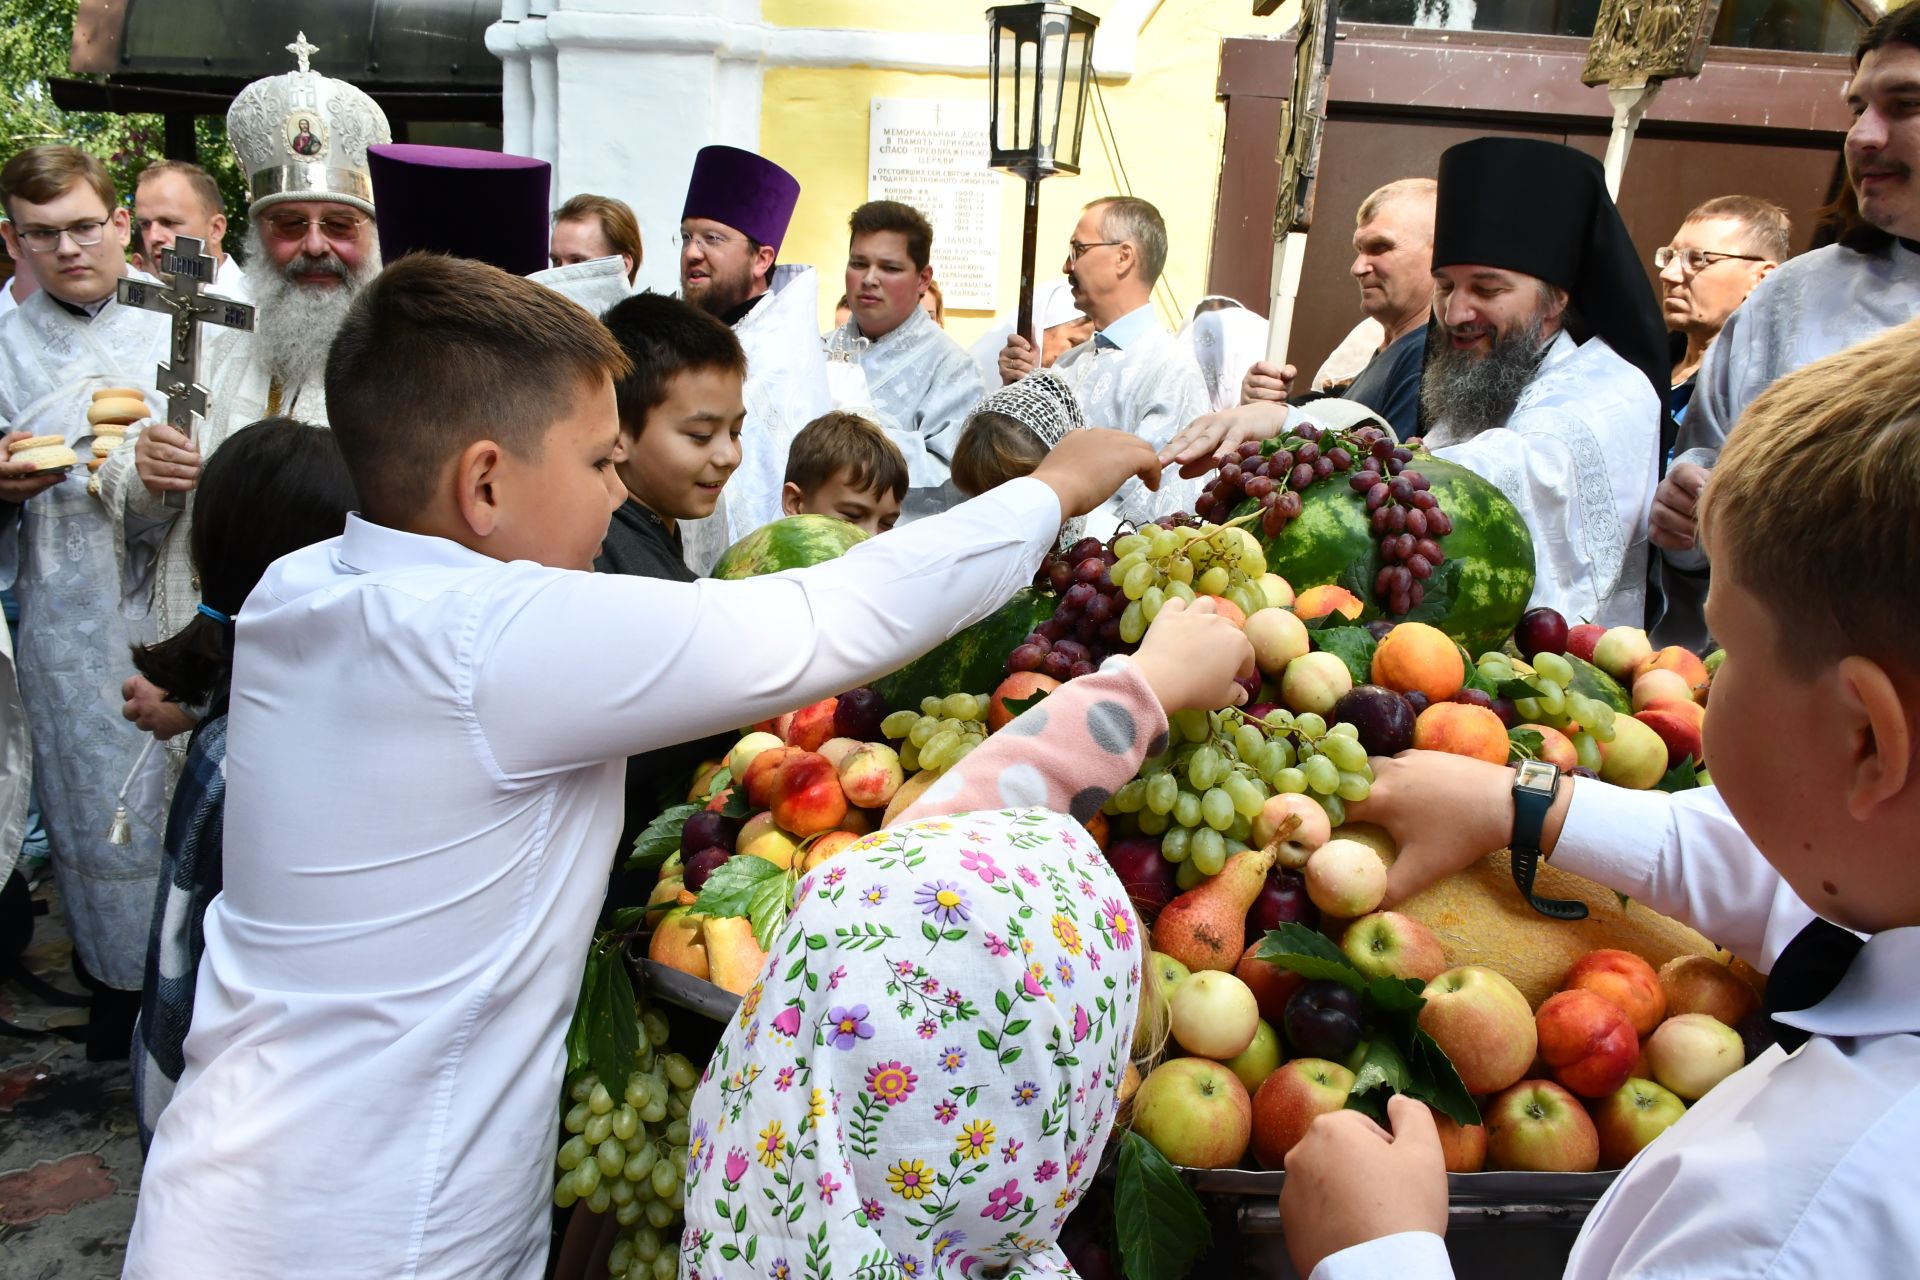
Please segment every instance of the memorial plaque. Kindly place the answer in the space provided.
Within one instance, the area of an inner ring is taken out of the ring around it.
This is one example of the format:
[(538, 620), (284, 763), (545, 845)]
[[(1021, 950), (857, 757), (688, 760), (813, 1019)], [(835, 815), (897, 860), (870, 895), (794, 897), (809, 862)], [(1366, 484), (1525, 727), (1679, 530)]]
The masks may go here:
[(997, 286), (1003, 185), (1001, 175), (989, 167), (987, 106), (984, 101), (876, 98), (871, 100), (869, 146), (868, 200), (894, 200), (911, 205), (927, 217), (935, 232), (931, 260), (948, 309), (997, 311)]

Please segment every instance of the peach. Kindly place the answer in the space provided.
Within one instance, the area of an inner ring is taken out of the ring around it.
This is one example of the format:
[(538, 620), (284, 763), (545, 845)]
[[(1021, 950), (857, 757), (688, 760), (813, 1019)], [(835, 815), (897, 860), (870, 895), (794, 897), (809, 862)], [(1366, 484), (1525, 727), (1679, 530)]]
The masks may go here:
[(1246, 619), (1243, 630), (1253, 648), (1257, 667), (1263, 675), (1273, 678), (1281, 677), (1289, 663), (1310, 651), (1310, 634), (1299, 617), (1283, 608), (1260, 609)]
[(1509, 743), (1506, 729), (1499, 716), (1490, 709), (1463, 703), (1439, 702), (1431, 705), (1415, 719), (1413, 747), (1418, 750), (1438, 750), (1500, 764), (1508, 763)]
[(783, 869), (790, 867), (798, 848), (798, 842), (791, 833), (781, 828), (771, 813), (759, 813), (748, 819), (736, 839), (735, 850), (738, 855), (759, 857)]
[(1688, 699), (1659, 699), (1635, 714), (1635, 718), (1655, 732), (1666, 746), (1670, 764), (1689, 758), (1697, 764), (1704, 763), (1703, 733), (1705, 710), (1701, 705)]
[(1619, 680), (1630, 681), (1639, 664), (1652, 655), (1652, 647), (1643, 629), (1626, 626), (1610, 628), (1596, 643), (1592, 663)]
[(1295, 592), (1289, 583), (1278, 574), (1268, 572), (1261, 575), (1257, 581), (1264, 599), (1269, 606), (1282, 609), (1290, 609), (1295, 603)]
[(1658, 971), (1669, 1017), (1693, 1013), (1707, 1013), (1734, 1028), (1760, 1003), (1754, 989), (1727, 966), (1709, 956), (1689, 955), (1671, 959)]
[(835, 737), (829, 739), (818, 748), (819, 753), (838, 769), (846, 758), (865, 744), (857, 739), (849, 737)]
[(710, 964), (702, 927), (705, 917), (692, 915), (686, 906), (677, 906), (670, 910), (656, 927), (649, 945), (649, 959), (702, 980), (710, 978)]
[(785, 738), (788, 745), (813, 753), (829, 739), (835, 736), (834, 723), (838, 698), (830, 697), (798, 710), (787, 727)]
[(708, 791), (714, 777), (725, 765), (724, 761), (712, 760), (702, 763), (696, 770), (687, 795), (687, 803), (701, 803), (709, 799)]
[(781, 827), (797, 836), (803, 837), (834, 829), (845, 817), (848, 806), (847, 798), (832, 766), (825, 758), (813, 752), (790, 750), (777, 771), (772, 788), (771, 811)]
[(1450, 1173), (1478, 1173), (1484, 1168), (1487, 1150), (1487, 1132), (1484, 1124), (1463, 1125), (1430, 1106), (1440, 1140), (1446, 1171)]
[(1561, 730), (1539, 723), (1526, 723), (1516, 727), (1516, 731), (1530, 730), (1541, 736), (1541, 747), (1538, 754), (1540, 760), (1556, 765), (1564, 771), (1570, 770), (1578, 764), (1577, 751), (1572, 741)]
[(1609, 1096), (1625, 1084), (1639, 1055), (1639, 1040), (1625, 1012), (1606, 998), (1585, 989), (1560, 991), (1543, 1002), (1535, 1017), (1539, 1053), (1555, 1080), (1572, 1093), (1591, 1099)]
[(1629, 789), (1649, 789), (1657, 784), (1670, 767), (1665, 741), (1648, 725), (1633, 717), (1615, 716), (1615, 736), (1611, 742), (1600, 743), (1601, 765), (1599, 772), (1602, 780)]
[(1650, 1033), (1666, 1015), (1666, 1000), (1657, 972), (1645, 959), (1635, 953), (1614, 949), (1601, 949), (1589, 953), (1573, 965), (1562, 985), (1563, 990), (1587, 990), (1618, 1006), (1627, 1017), (1637, 1035), (1644, 1036)]
[(1006, 677), (994, 691), (991, 697), (987, 721), (989, 732), (997, 732), (1019, 714), (1006, 704), (1010, 701), (1024, 702), (1037, 694), (1048, 693), (1060, 687), (1061, 681), (1038, 672), (1016, 672)]
[(1110, 840), (1110, 825), (1108, 819), (1104, 813), (1096, 811), (1082, 824), (1095, 841), (1096, 845), (1103, 851), (1108, 847)]
[(811, 871), (844, 851), (860, 837), (857, 833), (843, 830), (825, 832), (807, 844), (803, 870)]
[(1668, 646), (1653, 653), (1636, 667), (1634, 674), (1635, 681), (1647, 673), (1658, 670), (1676, 674), (1687, 684), (1689, 698), (1694, 689), (1708, 682), (1709, 675), (1703, 660), (1690, 650), (1680, 646)]
[(1280, 690), (1283, 701), (1289, 709), (1297, 713), (1313, 712), (1325, 716), (1331, 715), (1334, 706), (1352, 687), (1352, 676), (1344, 661), (1334, 654), (1322, 651), (1316, 651), (1301, 655), (1288, 664), (1282, 677)]
[(1692, 700), (1692, 689), (1679, 674), (1667, 669), (1647, 670), (1633, 680), (1631, 694), (1632, 708), (1636, 713), (1657, 700)]
[(837, 777), (847, 803), (864, 808), (884, 807), (904, 782), (904, 773), (898, 756), (892, 747), (884, 743), (867, 743), (859, 746), (842, 760), (837, 771)]
[(1465, 661), (1457, 644), (1443, 632), (1429, 624), (1410, 622), (1395, 626), (1375, 649), (1371, 669), (1372, 681), (1401, 693), (1421, 692), (1433, 703), (1445, 702), (1461, 691), (1465, 682)]
[(785, 747), (774, 747), (759, 752), (753, 756), (742, 781), (749, 804), (756, 809), (764, 809), (770, 805), (774, 781), (780, 766), (792, 749)]
[(1316, 619), (1337, 611), (1347, 620), (1357, 619), (1365, 608), (1364, 603), (1346, 588), (1333, 584), (1325, 584), (1307, 588), (1297, 593), (1292, 610), (1303, 620)]
[(876, 830), (880, 826), (879, 817), (873, 810), (855, 807), (849, 807), (847, 814), (840, 824), (840, 829), (856, 835), (864, 835)]
[(1351, 919), (1375, 911), (1384, 897), (1387, 885), (1386, 864), (1371, 847), (1351, 839), (1330, 839), (1311, 854), (1303, 872), (1308, 896), (1321, 911), (1332, 917)]
[(1744, 1042), (1738, 1032), (1707, 1013), (1682, 1014), (1665, 1021), (1648, 1040), (1646, 1054), (1657, 1082), (1687, 1102), (1696, 1101), (1745, 1064)]

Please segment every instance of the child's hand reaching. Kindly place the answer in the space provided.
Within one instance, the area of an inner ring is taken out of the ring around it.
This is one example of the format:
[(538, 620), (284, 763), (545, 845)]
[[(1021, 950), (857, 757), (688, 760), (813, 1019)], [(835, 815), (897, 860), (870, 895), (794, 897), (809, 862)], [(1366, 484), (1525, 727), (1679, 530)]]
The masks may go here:
[(1247, 690), (1235, 683), (1236, 677), (1251, 675), (1256, 669), (1251, 645), (1239, 628), (1215, 611), (1212, 601), (1202, 598), (1190, 605), (1177, 597), (1168, 597), (1144, 636), (1133, 660), (1167, 713), (1188, 709), (1214, 709), (1247, 701)]
[(1058, 494), (1063, 520), (1090, 513), (1108, 499), (1129, 479), (1138, 476), (1149, 490), (1159, 488), (1160, 462), (1151, 445), (1132, 433), (1098, 428), (1084, 428), (1067, 432), (1032, 473), (1033, 477), (1047, 483)]

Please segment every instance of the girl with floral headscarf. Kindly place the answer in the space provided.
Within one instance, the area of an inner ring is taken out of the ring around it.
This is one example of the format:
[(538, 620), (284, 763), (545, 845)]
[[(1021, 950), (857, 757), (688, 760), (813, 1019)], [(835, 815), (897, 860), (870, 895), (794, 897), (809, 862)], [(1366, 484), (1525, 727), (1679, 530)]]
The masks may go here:
[(1116, 1095), (1133, 1036), (1146, 940), (1124, 890), (1082, 824), (1165, 743), (1167, 712), (1239, 701), (1232, 677), (1253, 668), (1247, 640), (1205, 602), (1183, 607), (1169, 601), (1134, 654), (1062, 686), (972, 751), (890, 828), (866, 837), (799, 882), (796, 906), (715, 1052), (692, 1108), (681, 1272), (692, 1280), (899, 1280), (929, 1276), (1073, 1276), (1055, 1237), (1089, 1183), (1115, 1119)]

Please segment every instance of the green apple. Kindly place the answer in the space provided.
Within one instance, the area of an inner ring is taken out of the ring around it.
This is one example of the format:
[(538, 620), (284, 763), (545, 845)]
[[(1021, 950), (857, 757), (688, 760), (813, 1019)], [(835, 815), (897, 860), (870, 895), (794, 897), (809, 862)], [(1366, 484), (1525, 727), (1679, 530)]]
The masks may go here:
[(1243, 1084), (1225, 1065), (1210, 1060), (1190, 1057), (1166, 1061), (1149, 1074), (1134, 1096), (1132, 1127), (1175, 1165), (1198, 1168), (1219, 1168), (1235, 1166), (1247, 1148), (1251, 1130), (1251, 1103)]
[(1157, 1053), (1163, 1044), (1169, 1029), (1171, 997), (1173, 993), (1191, 974), (1185, 964), (1164, 953), (1153, 951), (1149, 955), (1147, 985), (1139, 1003), (1133, 1046), (1134, 1056), (1145, 1057)]
[(1593, 1116), (1598, 1135), (1600, 1163), (1603, 1168), (1622, 1168), (1646, 1146), (1675, 1123), (1685, 1112), (1685, 1103), (1675, 1094), (1655, 1082), (1631, 1077), (1620, 1089), (1594, 1105)]
[(1263, 1019), (1258, 1021), (1254, 1035), (1247, 1047), (1225, 1063), (1252, 1095), (1268, 1077), (1280, 1064), (1283, 1058), (1279, 1036), (1271, 1024)]

